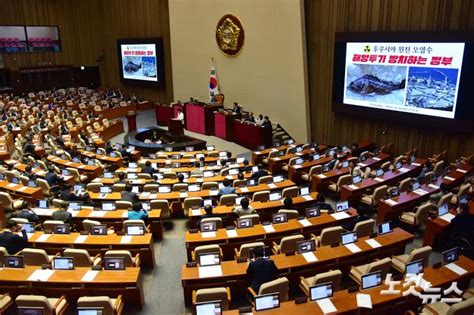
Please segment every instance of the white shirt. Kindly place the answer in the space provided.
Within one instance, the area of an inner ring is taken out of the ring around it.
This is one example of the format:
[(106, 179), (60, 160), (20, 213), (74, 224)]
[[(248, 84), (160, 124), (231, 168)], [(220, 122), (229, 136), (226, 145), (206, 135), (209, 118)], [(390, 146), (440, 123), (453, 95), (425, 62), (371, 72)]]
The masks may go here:
[(184, 121), (184, 113), (183, 112), (179, 112), (179, 113), (176, 119), (182, 121)]

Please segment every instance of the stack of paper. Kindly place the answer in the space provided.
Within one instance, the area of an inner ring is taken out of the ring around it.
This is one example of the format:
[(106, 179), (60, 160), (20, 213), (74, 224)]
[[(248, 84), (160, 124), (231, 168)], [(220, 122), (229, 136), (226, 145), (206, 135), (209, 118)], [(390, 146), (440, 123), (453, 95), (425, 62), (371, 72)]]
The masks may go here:
[(384, 201), (386, 202), (386, 203), (392, 206), (399, 204), (395, 201), (391, 199), (388, 199)]
[(439, 189), (440, 187), (434, 184), (429, 184), (428, 187), (435, 189)]
[(371, 296), (372, 295), (368, 294), (357, 293), (356, 297), (357, 299), (357, 306), (361, 308), (367, 308), (372, 309), (372, 305)]
[(467, 271), (461, 267), (454, 263), (451, 263), (444, 266), (449, 269), (455, 273), (459, 275), (463, 275), (463, 274), (467, 273)]
[(326, 178), (327, 176), (323, 174), (316, 175), (320, 178)]
[(347, 187), (351, 189), (351, 190), (355, 190), (359, 189), (359, 187), (355, 185), (352, 184)]
[(303, 196), (302, 197), (302, 198), (308, 201), (311, 201), (315, 199), (310, 195), (305, 195)]
[(55, 271), (54, 270), (44, 269), (38, 269), (40, 270), (35, 270), (28, 278), (29, 281), (41, 281), (43, 282), (48, 281), (49, 278), (53, 275)]
[(24, 186), (22, 187), (21, 187), (17, 190), (20, 192), (22, 192), (28, 189), (30, 187)]
[(334, 219), (339, 220), (343, 219), (348, 218), (351, 216), (345, 212), (338, 212), (336, 213), (331, 214), (331, 215)]
[(272, 189), (274, 189), (278, 187), (273, 183), (269, 183), (271, 184), (267, 184), (268, 187)]
[(310, 226), (312, 225), (310, 221), (306, 219), (301, 219), (303, 220), (298, 220), (298, 221), (301, 225), (305, 227)]
[(383, 182), (384, 180), (384, 179), (379, 177), (375, 177), (374, 180), (378, 182)]
[(215, 265), (217, 266), (211, 266), (199, 267), (198, 272), (199, 270), (199, 278), (217, 277), (222, 276), (222, 269), (220, 265)]
[(337, 312), (337, 309), (329, 298), (324, 298), (326, 299), (321, 299), (316, 301), (322, 312), (326, 314), (333, 313)]
[(398, 170), (403, 173), (410, 171), (410, 169), (403, 167)]
[(92, 217), (104, 217), (106, 212), (104, 211), (99, 211), (95, 210), (97, 211), (92, 211), (89, 216)]
[(84, 275), (80, 281), (89, 282), (93, 281), (98, 274), (100, 272), (97, 270), (88, 270)]
[(231, 238), (235, 237), (239, 237), (238, 236), (237, 230), (233, 229), (232, 230), (228, 230), (226, 231), (227, 233), (227, 237)]
[(241, 192), (244, 193), (248, 193), (249, 191), (249, 189), (247, 187), (244, 187), (240, 188)]
[(52, 235), (50, 234), (44, 234), (42, 235), (36, 239), (36, 242), (46, 242), (49, 238)]
[(263, 225), (263, 227), (266, 233), (268, 233), (275, 232), (275, 228), (271, 225)]
[(120, 242), (122, 244), (130, 244), (132, 240), (132, 236), (122, 236)]
[(345, 247), (353, 253), (356, 253), (362, 251), (356, 244), (352, 243), (344, 245)]
[(201, 232), (202, 239), (203, 238), (212, 238), (216, 237), (216, 232), (212, 231), (213, 232)]
[(444, 179), (450, 181), (455, 181), (455, 178), (449, 176), (445, 176)]
[(315, 256), (313, 252), (305, 252), (307, 253), (303, 253), (302, 255), (308, 263), (314, 262), (318, 261), (317, 257)]
[(466, 173), (467, 173), (467, 171), (463, 169), (458, 169), (460, 168), (456, 169), (457, 172)]
[(366, 243), (373, 248), (378, 248), (382, 246), (380, 243), (379, 243), (374, 239), (368, 239), (364, 241), (366, 242)]
[(376, 161), (380, 161), (381, 159), (377, 157), (373, 157), (372, 159)]

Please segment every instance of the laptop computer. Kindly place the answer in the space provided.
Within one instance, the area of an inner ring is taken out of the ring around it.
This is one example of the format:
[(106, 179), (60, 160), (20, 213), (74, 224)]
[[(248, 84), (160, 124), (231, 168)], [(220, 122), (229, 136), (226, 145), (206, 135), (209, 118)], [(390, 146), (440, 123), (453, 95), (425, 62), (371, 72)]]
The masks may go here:
[(81, 202), (69, 202), (68, 207), (70, 209), (74, 211), (78, 211), (81, 210), (82, 206)]
[(278, 175), (273, 177), (273, 182), (275, 183), (279, 183), (284, 181), (284, 179), (283, 175)]
[(108, 179), (112, 179), (114, 176), (114, 174), (110, 172), (105, 172), (104, 174), (104, 178)]
[(302, 254), (308, 252), (312, 252), (316, 250), (316, 246), (314, 238), (309, 240), (306, 240), (300, 241), (296, 243), (297, 247), (297, 250), (298, 254)]
[(286, 213), (273, 213), (272, 216), (272, 223), (275, 224), (284, 223), (288, 221)]
[(257, 185), (257, 181), (254, 179), (249, 179), (247, 182), (247, 186), (255, 186)]
[(446, 203), (443, 204), (439, 206), (438, 207), (438, 215), (439, 217), (444, 215), (448, 213), (449, 209), (449, 205)]
[(424, 260), (420, 259), (407, 264), (405, 267), (405, 273), (407, 274), (416, 275), (423, 272), (423, 261)]
[(131, 169), (138, 168), (138, 164), (135, 162), (129, 162), (128, 164), (128, 168), (133, 168)]
[(348, 201), (341, 201), (336, 203), (336, 212), (338, 212), (345, 211), (349, 209), (349, 205)]
[(280, 303), (279, 294), (277, 293), (271, 293), (273, 294), (268, 294), (256, 296), (255, 299), (255, 310), (258, 311), (273, 309), (278, 308), (280, 307)]
[(40, 208), (45, 209), (49, 208), (49, 201), (47, 200), (38, 200), (37, 203), (37, 207)]
[(99, 307), (78, 307), (77, 309), (78, 315), (103, 315), (104, 313), (104, 309)]
[(240, 229), (253, 227), (253, 219), (251, 218), (237, 218), (237, 228)]
[(387, 234), (392, 232), (393, 231), (392, 226), (392, 222), (390, 221), (386, 222), (385, 222), (378, 225), (378, 234), (381, 235)]
[(105, 225), (92, 225), (89, 230), (91, 235), (107, 235), (107, 226)]
[(35, 231), (35, 227), (34, 223), (30, 223), (31, 222), (27, 223), (22, 223), (20, 224), (21, 228), (21, 230), (23, 230), (27, 233), (34, 233)]
[(353, 184), (357, 184), (361, 182), (362, 181), (362, 177), (360, 176), (353, 176), (352, 178), (352, 182)]
[(127, 173), (127, 179), (129, 179), (133, 180), (138, 178), (138, 174), (136, 173)]
[(196, 184), (192, 184), (188, 186), (188, 191), (191, 192), (195, 192), (200, 191), (200, 186)]
[(107, 270), (125, 270), (125, 262), (123, 257), (104, 257), (104, 269)]
[(116, 209), (116, 207), (115, 203), (107, 202), (103, 203), (102, 204), (102, 211), (115, 211)]
[(333, 286), (332, 282), (328, 282), (326, 283), (314, 285), (310, 287), (310, 300), (313, 301), (332, 297), (333, 295)]
[(126, 234), (130, 236), (140, 236), (145, 234), (145, 230), (143, 226), (141, 225), (128, 225), (126, 228)]
[(414, 191), (420, 188), (420, 186), (421, 186), (419, 181), (413, 181), (410, 185), (410, 186), (411, 191)]
[(71, 257), (54, 257), (52, 262), (53, 270), (73, 270), (74, 268), (74, 259)]
[(132, 186), (132, 192), (137, 193), (137, 194), (140, 193), (140, 186)]
[(211, 221), (209, 222), (201, 222), (200, 224), (200, 228), (201, 232), (212, 232), (217, 231), (217, 225), (215, 221)]
[(305, 209), (305, 217), (308, 218), (316, 217), (320, 215), (320, 209), (317, 207), (310, 207)]
[(376, 177), (380, 177), (384, 175), (384, 170), (382, 168), (378, 168), (376, 171)]
[(349, 167), (349, 162), (347, 161), (343, 161), (342, 163), (342, 167), (345, 168)]
[(382, 284), (382, 278), (381, 271), (377, 271), (377, 272), (370, 273), (365, 275), (362, 275), (362, 290), (364, 290), (372, 288), (378, 286)]
[(68, 224), (56, 224), (58, 225), (54, 225), (54, 234), (70, 234), (70, 225)]
[(220, 253), (204, 253), (200, 255), (199, 256), (199, 266), (203, 267), (205, 266), (209, 266), (220, 265)]
[(5, 267), (8, 268), (24, 268), (24, 256), (22, 255), (6, 255), (5, 258)]
[(346, 232), (348, 233), (343, 233), (341, 236), (341, 241), (342, 245), (345, 245), (350, 244), (356, 242), (357, 242), (358, 239), (357, 232)]
[(302, 196), (309, 195), (310, 193), (310, 188), (308, 187), (301, 187), (299, 193), (300, 191), (300, 196)]
[(108, 186), (101, 186), (99, 192), (102, 194), (108, 194), (112, 192), (112, 187)]
[(446, 265), (454, 262), (458, 260), (459, 258), (459, 248), (457, 247), (450, 249), (443, 252), (442, 251), (443, 259), (443, 265)]
[(269, 196), (269, 201), (274, 201), (281, 200), (281, 193), (279, 192), (273, 192), (275, 193), (271, 193)]
[(171, 187), (168, 185), (162, 185), (158, 187), (158, 192), (161, 193), (167, 193), (171, 192)]
[(28, 183), (28, 187), (32, 188), (36, 188), (37, 186), (37, 185), (36, 181), (32, 180), (29, 180)]
[(43, 308), (41, 307), (33, 307), (27, 306), (29, 307), (18, 306), (17, 311), (18, 309), (18, 315), (44, 315)]
[(196, 315), (221, 315), (222, 313), (222, 308), (221, 301), (208, 301), (210, 302), (205, 302), (195, 303), (195, 311)]

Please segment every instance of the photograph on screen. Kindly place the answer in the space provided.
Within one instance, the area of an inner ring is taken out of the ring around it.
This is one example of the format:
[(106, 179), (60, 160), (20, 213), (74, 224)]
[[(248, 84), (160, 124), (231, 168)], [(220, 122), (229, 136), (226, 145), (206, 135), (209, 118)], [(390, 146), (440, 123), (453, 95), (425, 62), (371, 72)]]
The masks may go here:
[(127, 79), (158, 82), (157, 71), (157, 65), (156, 44), (120, 44), (121, 53), (123, 74), (123, 78)]
[(56, 26), (26, 26), (26, 33), (28, 41), (29, 52), (57, 52), (61, 51), (60, 39), (59, 32), (59, 28)]
[(432, 116), (434, 117), (454, 119), (464, 52), (465, 43), (419, 42), (346, 42), (346, 48), (343, 103), (348, 105)]
[(25, 26), (0, 26), (0, 53), (12, 53), (27, 52), (27, 44), (25, 30)]

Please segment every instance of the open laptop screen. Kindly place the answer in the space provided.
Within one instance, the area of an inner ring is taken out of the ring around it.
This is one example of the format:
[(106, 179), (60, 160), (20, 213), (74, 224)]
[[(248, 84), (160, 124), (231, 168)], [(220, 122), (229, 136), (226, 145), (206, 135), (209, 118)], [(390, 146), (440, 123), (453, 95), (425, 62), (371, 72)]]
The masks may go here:
[(368, 289), (373, 287), (378, 286), (382, 284), (382, 278), (381, 273), (379, 270), (378, 272), (370, 273), (362, 276), (362, 290)]
[(258, 311), (272, 309), (280, 307), (279, 294), (268, 294), (266, 295), (255, 296), (255, 310)]
[(211, 302), (207, 302), (197, 303), (195, 305), (196, 311), (196, 315), (221, 315), (222, 313), (222, 309), (221, 302), (219, 301), (209, 301)]
[(310, 297), (311, 301), (332, 297), (333, 295), (333, 287), (332, 282), (327, 282), (329, 283), (325, 283), (316, 285), (310, 287)]
[(456, 247), (449, 250), (443, 252), (443, 263), (444, 265), (452, 263), (458, 260), (459, 258), (459, 249), (460, 248)]

